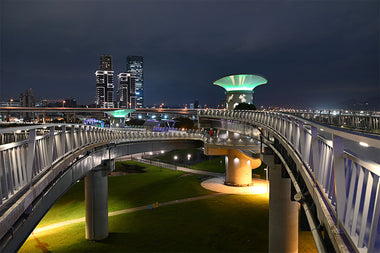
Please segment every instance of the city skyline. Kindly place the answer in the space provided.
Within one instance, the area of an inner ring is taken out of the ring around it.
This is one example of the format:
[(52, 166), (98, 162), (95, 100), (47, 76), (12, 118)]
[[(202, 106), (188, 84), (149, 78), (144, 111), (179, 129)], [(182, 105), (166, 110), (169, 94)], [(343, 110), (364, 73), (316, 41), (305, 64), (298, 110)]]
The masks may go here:
[[(64, 97), (75, 97), (81, 105), (94, 103), (93, 89), (94, 85), (93, 73), (98, 67), (99, 54), (113, 55), (114, 73), (125, 73), (125, 58), (129, 55), (140, 55), (144, 57), (144, 104), (183, 104), (198, 100), (200, 104), (217, 105), (225, 96), (223, 89), (212, 84), (215, 80), (227, 75), (239, 73), (261, 74), (268, 80), (268, 84), (255, 90), (255, 105), (295, 107), (333, 107), (340, 102), (352, 99), (362, 100), (380, 96), (379, 73), (379, 1), (322, 2), (314, 1), (278, 2), (250, 1), (193, 1), (178, 2), (170, 1), (124, 1), (82, 1), (78, 2), (38, 1), (29, 2), (13, 1), (1, 1), (3, 21), (1, 25), (2, 44), (1, 49), (1, 72), (0, 99), (17, 98), (25, 89), (32, 88), (37, 99)], [(122, 12), (126, 8), (135, 10), (126, 16)], [(107, 36), (98, 36), (100, 30), (107, 31)]]

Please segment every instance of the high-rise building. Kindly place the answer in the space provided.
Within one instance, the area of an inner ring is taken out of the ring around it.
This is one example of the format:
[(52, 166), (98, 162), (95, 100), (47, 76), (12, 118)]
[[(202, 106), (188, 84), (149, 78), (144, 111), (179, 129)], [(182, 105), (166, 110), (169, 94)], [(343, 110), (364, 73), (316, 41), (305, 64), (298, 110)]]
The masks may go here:
[(125, 108), (132, 109), (136, 108), (136, 78), (134, 74), (132, 73), (120, 73), (118, 76), (118, 104), (119, 108)]
[(142, 108), (144, 105), (144, 91), (143, 70), (143, 57), (141, 56), (128, 56), (127, 59), (127, 71), (128, 73), (132, 73), (135, 75), (136, 81), (135, 79), (136, 91), (136, 108)]
[(100, 70), (107, 70), (112, 71), (113, 67), (112, 69), (112, 56), (108, 55), (101, 55), (100, 60)]
[[(23, 107), (35, 107), (35, 103), (34, 94), (33, 90), (31, 88), (27, 90), (26, 89), (25, 93), (20, 94), (20, 106)], [(32, 119), (32, 113), (30, 112), (25, 112), (21, 113), (22, 116), (25, 121), (28, 121)]]
[(112, 56), (108, 55), (102, 55), (100, 58), (100, 70), (95, 71), (96, 81), (96, 106), (100, 108), (114, 108), (114, 94), (113, 75), (114, 71), (112, 69)]

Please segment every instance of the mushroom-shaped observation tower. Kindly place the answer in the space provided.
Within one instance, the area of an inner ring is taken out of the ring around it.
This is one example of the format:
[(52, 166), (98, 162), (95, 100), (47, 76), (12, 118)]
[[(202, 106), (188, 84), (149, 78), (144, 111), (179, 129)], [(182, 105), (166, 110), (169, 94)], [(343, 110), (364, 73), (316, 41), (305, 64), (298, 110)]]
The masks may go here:
[(125, 119), (128, 114), (135, 111), (135, 109), (123, 109), (119, 110), (109, 111), (104, 112), (109, 115), (111, 117), (110, 122), (110, 127), (113, 128), (123, 128), (125, 125)]
[(267, 80), (263, 77), (258, 75), (248, 74), (236, 74), (232, 75), (226, 76), (215, 81), (214, 84), (223, 87), (226, 91), (226, 109), (232, 110), (240, 103), (244, 103), (253, 104), (253, 91), (257, 86), (262, 85), (267, 83)]

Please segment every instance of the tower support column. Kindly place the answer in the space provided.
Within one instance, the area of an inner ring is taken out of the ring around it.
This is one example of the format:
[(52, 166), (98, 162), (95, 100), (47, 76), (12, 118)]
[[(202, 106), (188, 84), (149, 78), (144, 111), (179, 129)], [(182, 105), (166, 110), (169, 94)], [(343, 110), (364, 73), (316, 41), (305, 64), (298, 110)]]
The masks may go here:
[(242, 153), (237, 150), (228, 150), (226, 165), (226, 173), (225, 184), (232, 186), (250, 186), (252, 183), (252, 169), (250, 160), (243, 156)]
[(86, 239), (91, 240), (100, 240), (104, 239), (108, 237), (108, 175), (114, 167), (114, 160), (106, 160), (103, 164), (98, 166), (92, 170), (86, 175), (85, 180), (85, 192), (86, 220), (85, 233)]
[(282, 252), (286, 253), (294, 252), (298, 252), (299, 214), (299, 203), (295, 201), (291, 201), (291, 179), (282, 177), (282, 164), (274, 164), (274, 155), (263, 155), (262, 157), (264, 162), (269, 166), (269, 183), (270, 187), (269, 194), (269, 252)]

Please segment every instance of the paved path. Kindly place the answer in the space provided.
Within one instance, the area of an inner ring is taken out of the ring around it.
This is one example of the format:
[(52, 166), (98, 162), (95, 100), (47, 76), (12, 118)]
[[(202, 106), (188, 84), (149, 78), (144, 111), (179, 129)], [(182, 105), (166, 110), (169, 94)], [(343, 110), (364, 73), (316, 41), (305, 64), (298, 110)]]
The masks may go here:
[[(82, 222), (85, 222), (85, 217), (80, 218), (57, 223), (37, 228), (32, 232), (32, 236), (33, 235), (61, 227)], [(158, 203), (158, 207), (182, 203), (211, 198), (223, 195), (227, 195), (223, 193), (217, 193), (215, 194), (205, 195), (201, 196), (193, 197), (182, 199), (164, 202), (162, 203)], [(148, 205), (125, 209), (117, 211), (111, 212), (110, 211), (108, 215), (109, 217), (138, 211), (151, 209), (152, 208), (152, 204)]]

